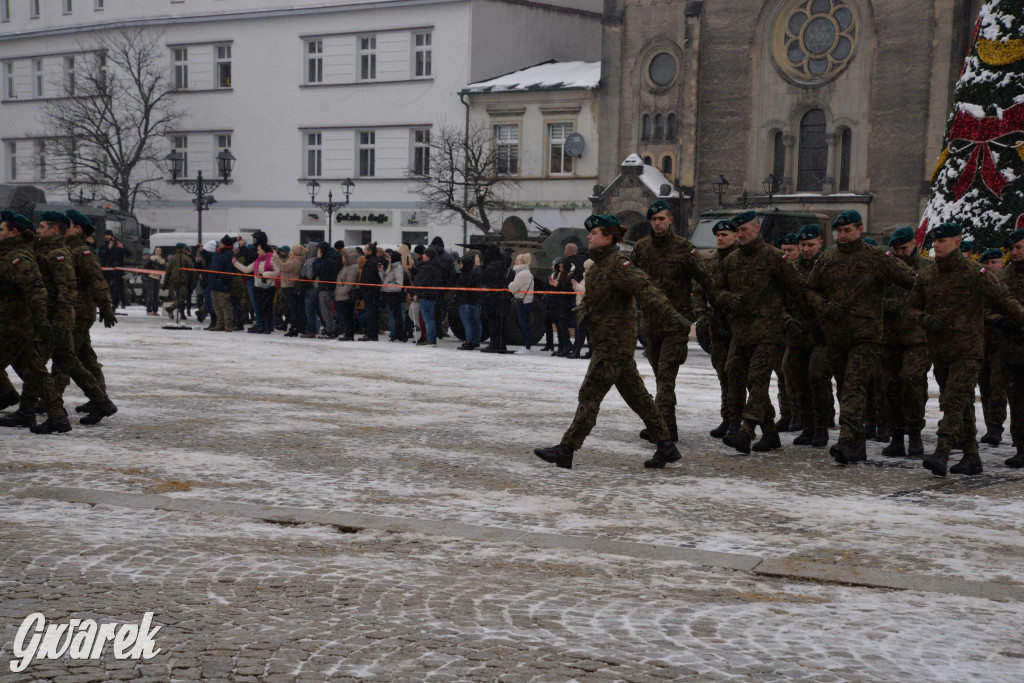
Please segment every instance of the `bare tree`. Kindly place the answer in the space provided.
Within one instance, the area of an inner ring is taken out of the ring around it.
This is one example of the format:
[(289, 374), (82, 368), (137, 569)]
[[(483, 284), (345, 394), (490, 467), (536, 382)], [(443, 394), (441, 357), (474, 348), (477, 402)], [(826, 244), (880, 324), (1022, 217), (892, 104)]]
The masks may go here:
[(174, 93), (168, 78), (168, 62), (158, 33), (139, 28), (126, 28), (102, 32), (96, 36), (93, 44), (79, 46), (80, 52), (65, 62), (64, 97), (50, 100), (43, 108), (48, 171), (68, 180), (70, 190), (75, 187), (90, 190), (99, 198), (111, 202), (124, 211), (133, 211), (138, 199), (151, 200), (160, 198), (159, 183), (163, 180), (160, 164), (166, 152), (166, 137), (184, 115), (174, 108)]
[(429, 143), (429, 163), (418, 159), (419, 170), (427, 173), (411, 173), (410, 177), (416, 180), (415, 191), (422, 197), (424, 210), (434, 218), (444, 221), (463, 219), (487, 234), (493, 229), (488, 212), (504, 210), (508, 204), (506, 192), (520, 185), (515, 178), (517, 158), (510, 155), (509, 148), (496, 145), (487, 126), (477, 125), (467, 130), (452, 126), (441, 126), (436, 134), (432, 134)]

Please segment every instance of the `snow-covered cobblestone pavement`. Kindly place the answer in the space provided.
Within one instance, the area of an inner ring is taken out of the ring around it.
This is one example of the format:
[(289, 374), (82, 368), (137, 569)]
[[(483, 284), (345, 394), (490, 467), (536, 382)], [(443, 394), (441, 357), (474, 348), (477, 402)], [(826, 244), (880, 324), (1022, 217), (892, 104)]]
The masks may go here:
[[(532, 447), (556, 443), (571, 419), (586, 361), (459, 352), (449, 339), (435, 349), (390, 343), (355, 343), (160, 329), (162, 322), (133, 309), (114, 330), (94, 329), (94, 341), (120, 412), (97, 426), (47, 438), (12, 429), (0, 433), (0, 677), (8, 676), (15, 632), (28, 614), (134, 622), (154, 611), (161, 653), (149, 661), (37, 661), (21, 677), (78, 680), (126, 678), (237, 680), (392, 678), (411, 680), (898, 679), (1019, 680), (1023, 657), (1024, 475), (1001, 466), (1012, 449), (982, 447), (985, 476), (936, 479), (914, 461), (881, 459), (881, 444), (869, 443), (869, 462), (857, 467), (837, 467), (824, 450), (788, 447), (768, 456), (742, 457), (706, 435), (717, 422), (717, 383), (707, 355), (694, 345), (678, 382), (681, 463), (657, 472), (642, 469), (652, 448), (635, 437), (642, 425), (613, 392), (604, 403), (597, 427), (567, 472), (534, 458)], [(685, 551), (838, 570), (920, 578), (924, 590), (895, 590), (834, 584), (823, 569), (805, 581), (733, 568), (729, 561), (685, 561), (620, 550), (630, 544), (679, 553)], [(392, 530), (385, 522), (350, 527), (315, 523), (269, 523), (259, 510), (307, 510), (309, 520), (341, 515), (414, 520), (420, 532)], [(945, 578), (987, 585), (997, 600), (938, 592), (927, 583)], [(653, 389), (651, 369), (638, 353), (638, 366)], [(934, 397), (927, 412), (931, 431), (938, 414)], [(68, 407), (85, 400), (71, 387)]]

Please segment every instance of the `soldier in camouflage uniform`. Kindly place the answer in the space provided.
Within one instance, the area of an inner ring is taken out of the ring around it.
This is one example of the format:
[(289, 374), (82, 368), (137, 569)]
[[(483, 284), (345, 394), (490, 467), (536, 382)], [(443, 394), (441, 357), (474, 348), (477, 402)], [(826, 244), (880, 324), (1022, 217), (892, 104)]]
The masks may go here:
[[(1002, 318), (997, 323), (1004, 331), (1003, 345), (1004, 373), (1010, 409), (1010, 431), (1012, 443), (1016, 450), (1016, 454), (1005, 461), (1005, 465), (1012, 468), (1024, 468), (1024, 339), (1020, 328), (1012, 318)], [(998, 278), (1016, 300), (1024, 305), (1024, 229), (1018, 229), (1011, 233), (1004, 242), (1004, 246), (1009, 250), (1010, 262), (999, 274)]]
[[(163, 287), (167, 288), (170, 296), (173, 301), (173, 310), (177, 312), (178, 318), (187, 318), (187, 304), (190, 293), (195, 288), (197, 275), (193, 261), (187, 253), (185, 243), (177, 243), (175, 253), (168, 258), (167, 264), (163, 281)], [(168, 306), (168, 315), (172, 315), (172, 307)]]
[[(889, 415), (890, 442), (882, 451), (882, 455), (888, 457), (923, 457), (921, 432), (925, 425), (925, 409), (928, 397), (928, 385), (927, 374), (931, 364), (929, 357), (924, 327), (906, 315), (909, 292), (900, 286), (889, 284), (883, 296), (883, 321), (882, 362)], [(909, 227), (902, 227), (893, 232), (888, 244), (888, 253), (904, 262), (916, 273), (923, 287), (934, 281), (937, 273), (935, 263), (921, 254), (914, 239), (914, 230)], [(904, 436), (909, 438), (908, 446), (904, 445)]]
[[(796, 394), (785, 371), (785, 347), (774, 371), (777, 381), (777, 399), (779, 407), (779, 418), (776, 422), (776, 431), (781, 432), (800, 431), (802, 427), (800, 420), (799, 408), (796, 403)], [(779, 239), (778, 246), (787, 262), (792, 264), (796, 263), (799, 257), (798, 236), (794, 233), (789, 233)], [(794, 336), (803, 337), (803, 333), (798, 333)], [(787, 331), (787, 347), (790, 335)]]
[[(690, 241), (674, 233), (672, 229), (673, 217), (669, 204), (662, 198), (649, 205), (646, 217), (651, 224), (652, 234), (637, 241), (630, 257), (634, 265), (648, 275), (655, 286), (664, 293), (678, 313), (689, 320), (693, 318), (691, 295), (695, 282), (709, 288), (711, 284), (703, 265), (703, 259)], [(676, 414), (676, 380), (679, 368), (687, 358), (688, 335), (666, 334), (661, 330), (660, 319), (642, 309), (642, 329), (648, 359), (655, 373), (657, 388), (655, 401), (669, 430), (673, 441), (678, 441)], [(640, 432), (641, 439), (651, 440), (646, 429)]]
[[(73, 333), (74, 350), (78, 359), (97, 381), (102, 390), (106, 391), (105, 379), (101, 365), (91, 345), (90, 330), (96, 319), (97, 306), (105, 327), (113, 327), (117, 321), (111, 302), (110, 293), (95, 251), (85, 240), (96, 231), (89, 217), (71, 208), (66, 212), (70, 225), (65, 236), (65, 242), (71, 254), (75, 272), (77, 292)], [(61, 395), (71, 379), (58, 369), (54, 374), (54, 384)], [(77, 412), (91, 414), (96, 405), (91, 400), (75, 408)]]
[(28, 426), (32, 432), (45, 434), (70, 432), (71, 428), (61, 399), (45, 366), (47, 352), (39, 353), (48, 346), (53, 335), (47, 316), (47, 294), (30, 245), (34, 237), (32, 222), (20, 214), (4, 211), (0, 213), (0, 367), (6, 368), (9, 364), (23, 381), (23, 393), (41, 397), (48, 416), (44, 423), (37, 425), (34, 410), (16, 412), (0, 418), (0, 426), (20, 427)]
[[(784, 359), (784, 368), (794, 402), (799, 412), (798, 417), (803, 430), (793, 441), (793, 445), (809, 445), (820, 449), (828, 444), (828, 428), (834, 400), (824, 332), (815, 316), (806, 310), (801, 314), (799, 330), (794, 325), (787, 333), (787, 347)], [(802, 227), (797, 236), (799, 256), (793, 263), (802, 283), (806, 281), (819, 257), (823, 243), (819, 224), (810, 224)]]
[[(706, 325), (711, 342), (711, 361), (719, 380), (721, 396), (720, 414), (723, 421), (709, 434), (716, 439), (722, 439), (727, 432), (729, 423), (727, 404), (728, 385), (727, 366), (728, 352), (731, 341), (731, 330), (727, 313), (724, 309), (716, 308), (711, 305), (711, 293), (703, 286), (698, 284), (693, 293), (693, 309), (697, 318), (696, 325), (699, 331)], [(721, 264), (728, 255), (738, 249), (736, 228), (729, 221), (721, 220), (712, 228), (718, 250), (705, 261), (705, 268), (709, 279), (713, 284)]]
[(900, 260), (887, 256), (881, 248), (866, 244), (861, 240), (864, 230), (862, 218), (857, 211), (843, 211), (832, 224), (839, 244), (821, 254), (807, 280), (808, 296), (818, 315), (824, 322), (830, 365), (835, 375), (840, 395), (840, 433), (838, 442), (830, 448), (830, 454), (842, 465), (866, 460), (863, 418), (866, 410), (867, 390), (880, 350), (882, 331), (882, 295), (887, 282), (910, 289), (917, 275)]
[(613, 214), (588, 217), (586, 223), (590, 256), (594, 263), (587, 277), (587, 293), (580, 308), (589, 326), (592, 355), (579, 395), (579, 404), (573, 421), (557, 446), (534, 449), (535, 456), (563, 468), (571, 468), (574, 451), (579, 449), (595, 424), (601, 401), (614, 385), (628, 406), (641, 417), (657, 449), (653, 457), (643, 463), (646, 468), (660, 468), (681, 458), (662, 416), (639, 375), (634, 358), (638, 337), (636, 307), (637, 298), (648, 312), (661, 320), (661, 329), (665, 335), (687, 335), (691, 323), (678, 313), (671, 302), (652, 283), (649, 277), (619, 253), (618, 245), (626, 231)]
[(780, 250), (766, 243), (760, 234), (760, 225), (755, 211), (746, 211), (733, 218), (732, 223), (736, 228), (740, 247), (723, 261), (717, 272), (713, 299), (715, 307), (728, 310), (733, 334), (727, 364), (729, 430), (722, 441), (742, 453), (749, 453), (756, 425), (761, 425), (762, 437), (752, 448), (759, 452), (781, 447), (769, 394), (771, 372), (778, 366), (784, 349), (785, 329), (799, 327), (799, 321), (787, 313), (783, 303), (783, 296), (794, 307), (803, 306), (803, 296), (798, 274), (784, 259)]
[(939, 404), (942, 416), (938, 426), (936, 450), (923, 459), (922, 466), (938, 476), (946, 476), (950, 451), (958, 445), (963, 451), (963, 459), (948, 470), (954, 474), (976, 475), (983, 471), (978, 449), (974, 408), (974, 392), (983, 352), (984, 317), (981, 302), (985, 301), (1020, 325), (1024, 325), (1024, 308), (1001, 282), (978, 263), (960, 255), (962, 228), (955, 223), (943, 223), (930, 230), (938, 273), (932, 284), (919, 283), (913, 290), (908, 301), (908, 314), (924, 325), (935, 376), (940, 388)]
[[(1000, 445), (1003, 429), (1007, 414), (1007, 395), (1003, 369), (1004, 361), (1003, 348), (1007, 341), (1006, 335), (999, 322), (1005, 317), (995, 312), (987, 303), (984, 308), (985, 312), (985, 336), (984, 353), (979, 378), (979, 386), (986, 431), (979, 442), (994, 446)], [(1003, 252), (997, 248), (984, 250), (977, 262), (998, 277), (1003, 267)]]

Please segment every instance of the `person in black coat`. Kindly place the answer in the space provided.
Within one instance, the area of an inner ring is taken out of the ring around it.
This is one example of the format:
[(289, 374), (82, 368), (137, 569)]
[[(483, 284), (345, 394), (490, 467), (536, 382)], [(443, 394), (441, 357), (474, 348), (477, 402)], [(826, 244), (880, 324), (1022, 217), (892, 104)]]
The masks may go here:
[(383, 262), (378, 255), (378, 249), (376, 243), (369, 243), (364, 251), (365, 261), (360, 276), (360, 290), (364, 304), (364, 335), (358, 341), (377, 341), (379, 337), (379, 312), (381, 301), (381, 282), (377, 266)]
[(481, 288), (500, 291), (485, 291), (482, 296), (482, 313), (488, 324), (490, 338), (488, 346), (480, 351), (491, 353), (511, 353), (507, 350), (504, 338), (505, 317), (511, 295), (506, 291), (508, 266), (499, 248), (495, 245), (488, 245), (484, 252), (483, 265), (480, 271), (479, 283)]
[[(426, 249), (424, 256), (413, 280), (413, 288), (419, 288), (423, 287), (436, 288), (448, 286), (449, 282), (448, 276), (443, 263), (436, 248), (432, 246)], [(418, 345), (427, 345), (436, 346), (437, 326), (436, 307), (444, 291), (439, 289), (414, 289), (424, 321), (426, 338), (417, 342)]]
[(333, 311), (334, 295), (337, 284), (337, 278), (342, 266), (340, 255), (325, 241), (321, 241), (318, 246), (318, 257), (313, 267), (314, 278), (318, 280), (318, 308), (326, 330), (320, 337), (331, 339), (338, 337), (336, 318)]
[(112, 231), (107, 229), (105, 236), (105, 242), (100, 248), (100, 258), (104, 276), (107, 282), (113, 308), (125, 308), (123, 271), (113, 270), (124, 266), (126, 251), (122, 243), (116, 239)]
[(479, 287), (479, 274), (475, 263), (475, 259), (467, 256), (459, 260), (460, 273), (455, 285), (460, 289), (455, 292), (455, 302), (463, 327), (465, 335), (465, 341), (457, 350), (471, 350), (479, 348), (482, 334), (481, 313), (481, 294), (472, 290)]

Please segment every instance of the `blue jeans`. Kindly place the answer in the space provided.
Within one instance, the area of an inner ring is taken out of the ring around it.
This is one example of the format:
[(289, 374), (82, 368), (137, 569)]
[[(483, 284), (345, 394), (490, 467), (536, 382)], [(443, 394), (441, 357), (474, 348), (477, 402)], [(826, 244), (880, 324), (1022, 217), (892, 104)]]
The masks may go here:
[(318, 292), (316, 287), (311, 287), (305, 292), (304, 299), (304, 305), (306, 321), (306, 332), (312, 334), (318, 334), (320, 330), (320, 324), (318, 310), (319, 304)]
[[(246, 278), (246, 288), (250, 302), (252, 306), (254, 318), (254, 324), (256, 328), (263, 329), (263, 322), (259, 306), (257, 301), (254, 282), (254, 278)], [(268, 325), (270, 328), (272, 325)]]
[(527, 350), (532, 346), (532, 332), (530, 326), (530, 312), (534, 303), (521, 303), (517, 305), (517, 313), (523, 339), (523, 345)]
[(423, 317), (426, 330), (426, 338), (428, 343), (432, 343), (436, 341), (436, 328), (435, 311), (437, 299), (425, 299), (421, 298), (419, 301), (420, 311)]
[(479, 344), (482, 336), (481, 309), (480, 303), (474, 304), (466, 304), (460, 305), (458, 309), (465, 333), (465, 342)]

